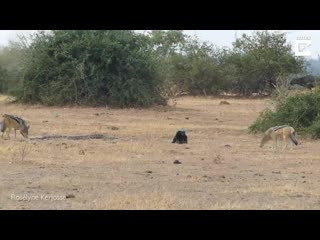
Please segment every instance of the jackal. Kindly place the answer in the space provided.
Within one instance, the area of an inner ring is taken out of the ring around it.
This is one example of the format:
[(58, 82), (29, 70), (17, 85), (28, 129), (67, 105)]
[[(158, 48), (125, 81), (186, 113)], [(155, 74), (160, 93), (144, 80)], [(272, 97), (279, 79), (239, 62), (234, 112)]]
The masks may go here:
[(28, 131), (30, 126), (27, 125), (26, 121), (25, 121), (19, 117), (13, 115), (5, 114), (3, 116), (3, 120), (1, 125), (2, 139), (5, 132), (7, 132), (7, 136), (9, 140), (10, 138), (9, 134), (12, 128), (15, 130), (15, 139), (16, 137), (16, 130), (19, 130), (23, 137), (28, 138)]
[(274, 149), (277, 148), (277, 144), (279, 139), (281, 139), (286, 142), (283, 149), (287, 148), (287, 146), (290, 140), (291, 140), (291, 149), (293, 149), (293, 144), (298, 145), (298, 141), (296, 137), (296, 134), (295, 129), (287, 125), (283, 125), (281, 126), (277, 126), (270, 128), (265, 132), (260, 144), (260, 147), (263, 147), (265, 143), (269, 141), (269, 140), (273, 140), (273, 147)]

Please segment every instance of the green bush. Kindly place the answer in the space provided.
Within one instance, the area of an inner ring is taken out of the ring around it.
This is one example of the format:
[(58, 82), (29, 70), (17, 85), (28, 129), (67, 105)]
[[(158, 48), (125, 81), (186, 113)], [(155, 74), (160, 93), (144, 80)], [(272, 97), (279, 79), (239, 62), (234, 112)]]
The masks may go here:
[(312, 134), (315, 138), (320, 136), (317, 132), (320, 125), (320, 93), (316, 92), (311, 93), (306, 93), (290, 96), (283, 100), (276, 103), (275, 112), (268, 109), (261, 114), (258, 118), (249, 128), (250, 131), (255, 133), (258, 132), (264, 132), (269, 128), (278, 125), (289, 125), (295, 128), (296, 130), (306, 134)]
[(24, 73), (21, 90), (15, 92), (16, 97), (23, 102), (40, 103), (50, 105), (76, 104), (87, 105), (106, 105), (121, 107), (145, 107), (157, 103), (163, 103), (159, 90), (161, 82), (156, 69), (156, 63), (144, 37), (131, 31), (89, 30), (55, 30), (50, 33), (38, 32), (33, 38), (24, 68)]
[(269, 109), (267, 109), (263, 112), (262, 112), (255, 122), (249, 128), (250, 132), (254, 133), (263, 132), (264, 132), (269, 128), (273, 126), (280, 125), (285, 125), (283, 124), (279, 124), (279, 122), (277, 122), (276, 115), (277, 114)]
[(317, 116), (317, 117), (310, 127), (306, 128), (305, 131), (307, 133), (313, 138), (315, 139), (319, 139), (320, 137), (320, 115)]

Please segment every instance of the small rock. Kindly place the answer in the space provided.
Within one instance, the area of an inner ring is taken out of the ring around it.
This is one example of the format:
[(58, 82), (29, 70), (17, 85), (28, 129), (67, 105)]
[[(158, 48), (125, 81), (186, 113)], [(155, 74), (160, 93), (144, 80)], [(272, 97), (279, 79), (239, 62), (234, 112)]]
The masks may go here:
[(302, 178), (305, 178), (305, 176), (302, 176)]
[(187, 178), (191, 178), (192, 176), (191, 175), (187, 175)]
[(84, 150), (80, 150), (79, 153), (79, 155), (85, 155), (85, 154)]
[(222, 159), (220, 155), (216, 155), (216, 156), (213, 160), (214, 163), (217, 164), (221, 164), (222, 163)]
[(306, 183), (306, 181), (301, 182), (304, 183)]
[(176, 173), (176, 175), (179, 175), (179, 173)]
[(190, 147), (186, 147), (185, 149), (190, 149)]
[(152, 171), (145, 171), (146, 173), (150, 173), (151, 175)]
[(272, 173), (277, 174), (281, 174), (281, 171), (272, 171)]
[(45, 120), (41, 122), (46, 123), (49, 121)]
[(206, 178), (209, 176), (205, 175), (202, 177)]
[(217, 117), (215, 120), (219, 120)]
[(257, 173), (255, 174), (253, 175), (255, 176), (265, 176), (263, 174)]
[(230, 103), (226, 101), (220, 101), (220, 105), (230, 105)]
[(117, 127), (111, 127), (111, 130), (119, 130), (119, 128)]
[(65, 198), (75, 198), (75, 195), (71, 194), (69, 194), (65, 196), (67, 197)]
[(202, 161), (206, 159), (202, 158), (201, 158)]
[(94, 115), (99, 116), (99, 113), (95, 113)]
[(182, 162), (178, 160), (176, 160), (172, 163), (177, 164), (182, 164)]
[(231, 148), (231, 145), (227, 144), (225, 145), (224, 146), (224, 147)]
[(221, 178), (225, 179), (226, 178), (223, 174), (221, 177)]
[(189, 120), (189, 117), (184, 118), (187, 120)]

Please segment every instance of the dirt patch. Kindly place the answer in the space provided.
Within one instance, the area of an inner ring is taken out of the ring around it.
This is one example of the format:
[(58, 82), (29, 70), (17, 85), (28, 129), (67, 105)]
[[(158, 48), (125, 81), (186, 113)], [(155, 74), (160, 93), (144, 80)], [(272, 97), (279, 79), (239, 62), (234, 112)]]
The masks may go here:
[[(317, 141), (303, 139), (303, 145), (299, 145), (292, 150), (273, 152), (270, 144), (261, 149), (259, 145), (262, 134), (252, 135), (248, 133), (248, 128), (265, 108), (270, 106), (270, 99), (242, 99), (228, 98), (229, 105), (218, 105), (224, 98), (186, 97), (178, 98), (175, 107), (158, 107), (150, 109), (142, 109), (70, 108), (47, 107), (16, 104), (7, 104), (5, 97), (0, 97), (1, 112), (23, 116), (30, 125), (30, 139), (24, 139), (18, 132), (16, 140), (12, 134), (10, 140), (0, 140), (0, 209), (320, 209), (320, 189), (319, 185), (320, 151)], [(188, 146), (171, 143), (173, 134), (180, 128), (184, 128), (188, 133)], [(182, 164), (172, 164), (178, 159)]]

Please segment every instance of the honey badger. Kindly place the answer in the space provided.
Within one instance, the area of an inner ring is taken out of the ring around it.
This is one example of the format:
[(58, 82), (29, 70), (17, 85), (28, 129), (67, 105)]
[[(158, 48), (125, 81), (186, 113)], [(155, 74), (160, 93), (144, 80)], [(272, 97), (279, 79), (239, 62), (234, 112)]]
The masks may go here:
[(187, 144), (187, 137), (186, 133), (184, 129), (179, 129), (176, 133), (175, 137), (173, 139), (172, 143), (185, 144)]

